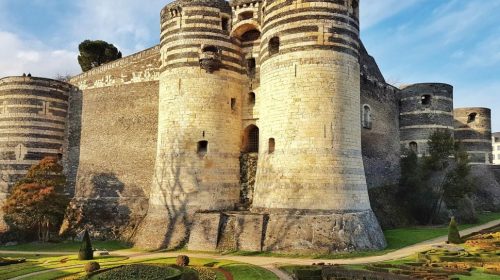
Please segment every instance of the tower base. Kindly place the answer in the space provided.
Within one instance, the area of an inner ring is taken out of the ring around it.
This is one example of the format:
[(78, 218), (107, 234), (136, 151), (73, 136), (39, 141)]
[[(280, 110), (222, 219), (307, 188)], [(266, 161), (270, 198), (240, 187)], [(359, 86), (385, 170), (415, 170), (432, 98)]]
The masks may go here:
[(372, 210), (368, 210), (357, 212), (309, 214), (270, 214), (266, 228), (263, 250), (277, 252), (323, 253), (330, 253), (344, 251), (379, 250), (384, 249), (387, 245), (381, 228), (375, 215)]
[(295, 213), (283, 214), (259, 214), (247, 212), (203, 213), (194, 214), (194, 221), (190, 231), (190, 238), (188, 244), (189, 250), (204, 251), (232, 251), (236, 250), (249, 251), (266, 251), (288, 253), (312, 254), (367, 250), (379, 250), (386, 247), (386, 242), (382, 231), (372, 210), (344, 213), (313, 213), (299, 214)]

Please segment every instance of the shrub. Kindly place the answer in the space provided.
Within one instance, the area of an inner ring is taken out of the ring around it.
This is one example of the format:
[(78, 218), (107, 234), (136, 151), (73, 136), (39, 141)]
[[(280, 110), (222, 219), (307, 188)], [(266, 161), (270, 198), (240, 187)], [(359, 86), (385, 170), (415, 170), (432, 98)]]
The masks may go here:
[(93, 258), (93, 253), (92, 246), (89, 234), (87, 230), (85, 230), (84, 236), (82, 242), (79, 252), (78, 256), (79, 260), (92, 260)]
[(183, 267), (188, 266), (190, 261), (189, 257), (185, 255), (179, 255), (178, 257), (177, 255), (176, 263), (178, 266)]
[(448, 232), (448, 242), (452, 244), (458, 244), (462, 243), (462, 242), (458, 228), (457, 224), (454, 217), (452, 217), (449, 225)]
[(98, 262), (93, 261), (85, 264), (84, 268), (86, 273), (89, 274), (99, 270), (100, 268), (100, 266)]
[(182, 272), (174, 268), (166, 266), (153, 265), (137, 264), (133, 264), (131, 265), (126, 265), (101, 272), (94, 275), (89, 279), (110, 280), (136, 279), (159, 280), (177, 280), (182, 279)]

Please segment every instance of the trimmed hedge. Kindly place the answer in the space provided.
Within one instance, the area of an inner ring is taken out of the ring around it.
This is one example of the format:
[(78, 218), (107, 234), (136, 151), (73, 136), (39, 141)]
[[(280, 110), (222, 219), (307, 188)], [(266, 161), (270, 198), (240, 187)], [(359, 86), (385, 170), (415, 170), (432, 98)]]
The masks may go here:
[(122, 266), (108, 270), (104, 272), (93, 275), (90, 279), (95, 280), (117, 280), (130, 279), (153, 280), (182, 280), (182, 272), (179, 270), (171, 267), (165, 266), (150, 265), (138, 264), (133, 264), (129, 265)]

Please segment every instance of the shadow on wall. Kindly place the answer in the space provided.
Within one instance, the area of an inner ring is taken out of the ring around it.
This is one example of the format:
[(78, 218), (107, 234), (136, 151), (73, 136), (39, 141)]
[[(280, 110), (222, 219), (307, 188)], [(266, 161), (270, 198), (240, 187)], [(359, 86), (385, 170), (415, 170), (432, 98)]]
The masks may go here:
[[(162, 248), (177, 249), (183, 247), (189, 239), (189, 231), (194, 213), (190, 213), (188, 207), (188, 196), (193, 195), (192, 193), (187, 193), (181, 180), (181, 175), (186, 181), (186, 178), (193, 178), (196, 191), (199, 191), (199, 184), (201, 180), (197, 175), (199, 171), (193, 166), (185, 166), (185, 161), (186, 155), (182, 154), (170, 153), (163, 152), (157, 159), (156, 167), (150, 199), (150, 202), (145, 219), (142, 221), (135, 237), (135, 246), (139, 248), (156, 249)], [(181, 170), (183, 166), (186, 170)]]
[(72, 198), (75, 194), (76, 182), (79, 165), (82, 122), (82, 108), (83, 104), (82, 97), (83, 99), (82, 91), (75, 88), (71, 92), (69, 99), (70, 108), (69, 113), (68, 126), (67, 133), (68, 145), (66, 148), (66, 156), (63, 161), (63, 164), (67, 179), (67, 191)]
[(119, 239), (128, 241), (133, 234), (144, 214), (147, 203), (144, 193), (133, 196), (122, 196), (125, 186), (114, 173), (98, 173), (96, 174), (90, 174), (90, 180), (84, 184), (85, 188), (80, 188), (75, 198), (70, 202), (63, 225), (60, 232), (63, 236), (72, 237), (76, 236), (85, 229), (88, 229), (92, 237), (96, 239)]

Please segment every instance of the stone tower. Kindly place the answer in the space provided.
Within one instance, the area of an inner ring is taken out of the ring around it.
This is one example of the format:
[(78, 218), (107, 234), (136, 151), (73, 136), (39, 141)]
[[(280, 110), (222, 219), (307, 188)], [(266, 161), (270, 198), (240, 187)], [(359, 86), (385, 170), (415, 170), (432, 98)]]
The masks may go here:
[(491, 164), (492, 160), (492, 149), (491, 126), (491, 110), (488, 108), (459, 108), (454, 110), (455, 126), (455, 139), (461, 141), (465, 149), (469, 155), (469, 160), (475, 164)]
[[(7, 77), (0, 80), (0, 172), (1, 176), (0, 187), (0, 207), (9, 192), (10, 187), (25, 175), (31, 166), (37, 163), (46, 156), (53, 156), (62, 158), (66, 144), (65, 134), (67, 125), (68, 101), (71, 85), (59, 81), (36, 77), (25, 76), (21, 77)], [(4, 219), (0, 219), (0, 233), (3, 229), (2, 224)]]
[[(148, 214), (139, 231), (137, 247), (154, 248), (164, 247), (172, 248), (182, 245), (189, 236), (189, 228), (195, 212), (232, 210), (239, 199), (239, 160), (241, 141), (241, 96), (243, 80), (242, 59), (239, 44), (229, 36), (231, 12), (229, 4), (223, 0), (178, 0), (168, 5), (161, 11), (161, 58), (157, 158), (150, 198)], [(151, 236), (149, 231), (151, 228), (164, 230)]]
[(260, 58), (261, 81), (260, 86), (260, 149), (253, 204), (253, 212), (269, 214), (264, 245), (264, 250), (283, 251), (287, 250), (323, 252), (350, 249), (371, 249), (385, 247), (385, 242), (382, 231), (370, 206), (361, 152), (360, 102), (359, 25), (359, 0), (320, 1), (268, 1), (264, 5)]
[(402, 150), (412, 149), (419, 155), (426, 154), (428, 150), (427, 143), (430, 136), (437, 130), (445, 130), (449, 132), (453, 135), (453, 86), (447, 84), (437, 83), (421, 83), (407, 86), (401, 91), (400, 108), (400, 138)]

